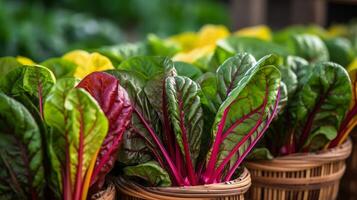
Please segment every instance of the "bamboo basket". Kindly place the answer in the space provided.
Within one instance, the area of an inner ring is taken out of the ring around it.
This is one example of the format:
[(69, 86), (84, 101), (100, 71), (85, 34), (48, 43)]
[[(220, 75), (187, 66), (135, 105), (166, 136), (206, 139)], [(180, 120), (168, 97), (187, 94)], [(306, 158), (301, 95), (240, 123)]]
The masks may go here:
[(114, 185), (113, 184), (109, 184), (107, 188), (106, 189), (95, 194), (91, 196), (91, 200), (115, 200), (116, 198), (116, 190)]
[(342, 179), (340, 190), (341, 196), (340, 194), (340, 199), (347, 200), (352, 200), (356, 199), (357, 195), (357, 131), (353, 131), (350, 135), (352, 139), (353, 145), (351, 156), (348, 158), (347, 163), (346, 173)]
[(232, 181), (216, 184), (212, 184), (196, 186), (180, 187), (144, 187), (140, 185), (133, 182), (128, 181), (123, 178), (118, 178), (116, 182), (118, 193), (122, 200), (209, 200), (244, 200), (244, 195), (248, 190), (251, 184), (250, 174), (246, 168), (244, 170), (240, 177)]
[(276, 158), (269, 161), (264, 161), (248, 162), (246, 166), (250, 171), (252, 179), (252, 187), (250, 188), (249, 195), (250, 199), (257, 200), (278, 200), (282, 199), (305, 200), (327, 200), (336, 199), (338, 192), (340, 180), (344, 173), (346, 168), (345, 163), (346, 158), (350, 155), (352, 146), (351, 141), (349, 140), (338, 147), (314, 153), (300, 153)]

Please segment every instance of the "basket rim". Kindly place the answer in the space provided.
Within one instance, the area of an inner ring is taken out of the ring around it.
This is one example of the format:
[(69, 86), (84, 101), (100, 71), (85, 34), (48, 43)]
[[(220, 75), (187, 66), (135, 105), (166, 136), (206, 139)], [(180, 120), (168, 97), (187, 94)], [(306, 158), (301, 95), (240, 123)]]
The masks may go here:
[(116, 195), (116, 191), (115, 186), (113, 183), (114, 182), (109, 182), (108, 186), (104, 189), (92, 195), (90, 199), (95, 200), (111, 200), (115, 199)]
[(271, 171), (295, 171), (298, 169), (304, 169), (317, 167), (323, 164), (328, 163), (333, 161), (337, 161), (346, 160), (352, 152), (352, 143), (350, 138), (341, 145), (330, 149), (322, 150), (317, 152), (299, 153), (292, 154), (285, 156), (276, 157), (271, 160), (267, 160), (251, 161), (246, 162), (246, 166), (250, 169), (265, 169)]
[(115, 184), (120, 192), (128, 195), (140, 198), (149, 199), (165, 199), (169, 200), (174, 199), (180, 200), (187, 199), (192, 199), (211, 198), (225, 196), (242, 195), (247, 192), (251, 184), (251, 180), (249, 171), (244, 167), (243, 173), (236, 179), (231, 181), (220, 183), (201, 185), (195, 186), (161, 187), (145, 187), (121, 177), (118, 177), (115, 182)]

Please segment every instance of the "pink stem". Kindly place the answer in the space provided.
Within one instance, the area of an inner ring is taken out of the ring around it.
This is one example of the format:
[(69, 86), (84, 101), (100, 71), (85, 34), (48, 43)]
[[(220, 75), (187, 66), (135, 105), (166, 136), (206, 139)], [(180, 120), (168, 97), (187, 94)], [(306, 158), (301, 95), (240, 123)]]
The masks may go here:
[(180, 127), (182, 131), (182, 137), (184, 149), (185, 154), (185, 158), (187, 166), (187, 171), (191, 184), (192, 185), (196, 185), (197, 183), (193, 165), (188, 144), (189, 144), (189, 142), (187, 136), (187, 132), (186, 128), (184, 124), (184, 115), (182, 102), (181, 100), (179, 104), (180, 114)]
[(255, 126), (250, 131), (247, 135), (243, 137), (243, 139), (238, 142), (238, 143), (222, 162), (219, 166), (215, 172), (215, 174), (210, 178), (209, 182), (210, 182), (216, 179), (219, 174), (220, 176), (220, 174), (225, 167), (226, 165), (233, 156), (239, 149), (251, 136), (257, 129), (262, 123), (262, 119), (259, 119), (259, 120)]
[[(220, 176), (221, 171), (223, 170), (225, 166), (237, 151), (238, 151), (242, 144), (243, 144), (247, 141), (260, 125), (261, 124), (264, 113), (260, 113), (262, 114), (261, 115), (256, 125), (252, 128), (248, 134), (243, 137), (228, 155), (222, 162), (213, 175), (210, 177), (209, 182), (211, 182), (216, 179), (219, 174)], [(234, 129), (240, 124), (250, 117), (254, 114), (256, 114), (260, 109), (264, 112), (264, 110), (266, 107), (268, 99), (267, 97), (268, 95), (268, 90), (266, 89), (265, 93), (265, 97), (262, 104), (255, 109), (238, 120), (233, 124), (227, 130), (223, 135), (222, 141), (230, 134), (231, 134)]]
[(78, 156), (78, 160), (76, 176), (75, 183), (74, 200), (81, 200), (82, 190), (82, 178), (83, 160), (83, 149), (84, 141), (83, 118), (82, 114), (83, 114), (80, 110), (81, 115), (79, 139)]
[(224, 181), (228, 181), (232, 179), (231, 178), (236, 170), (239, 166), (243, 160), (252, 149), (255, 145), (260, 139), (262, 137), (269, 126), (272, 120), (273, 120), (277, 113), (278, 104), (280, 100), (280, 91), (279, 89), (273, 111), (271, 117), (270, 117), (265, 125), (265, 126), (256, 139), (251, 143), (246, 151), (241, 155), (237, 161), (229, 171)]
[(140, 113), (134, 108), (135, 113), (138, 115), (141, 121), (149, 132), (151, 136), (155, 142), (158, 146), (160, 150), (165, 158), (169, 166), (171, 171), (175, 178), (177, 183), (182, 186), (184, 182), (181, 177), (179, 172), (178, 172), (166, 150), (161, 143), (157, 136), (152, 129), (147, 123), (146, 121)]
[(225, 110), (223, 114), (222, 118), (218, 126), (218, 130), (214, 142), (211, 155), (208, 163), (206, 171), (204, 174), (204, 179), (208, 179), (208, 177), (210, 177), (213, 172), (216, 162), (219, 150), (219, 148), (221, 141), (222, 134), (226, 120), (229, 111), (229, 107), (233, 104), (230, 104)]

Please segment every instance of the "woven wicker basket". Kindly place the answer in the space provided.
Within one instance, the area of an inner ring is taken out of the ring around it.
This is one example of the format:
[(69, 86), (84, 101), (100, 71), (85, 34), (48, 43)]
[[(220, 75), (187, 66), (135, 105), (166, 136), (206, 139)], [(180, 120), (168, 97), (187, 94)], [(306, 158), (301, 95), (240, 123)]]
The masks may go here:
[(251, 183), (250, 175), (247, 169), (244, 170), (240, 177), (232, 181), (227, 182), (218, 184), (213, 184), (197, 186), (181, 187), (144, 187), (135, 183), (126, 180), (122, 178), (118, 178), (116, 183), (119, 194), (121, 200), (209, 200), (244, 200), (244, 195), (250, 187)]
[(355, 200), (357, 197), (357, 131), (355, 131), (350, 134), (352, 139), (353, 145), (351, 156), (348, 158), (346, 172), (341, 182), (340, 193), (339, 197), (342, 197), (339, 199), (348, 200)]
[(90, 199), (93, 200), (115, 200), (116, 198), (116, 193), (115, 186), (112, 184), (110, 184), (106, 189), (97, 193), (93, 195), (92, 195)]
[(327, 200), (336, 199), (338, 192), (340, 180), (345, 170), (345, 160), (350, 155), (352, 146), (351, 141), (349, 140), (342, 145), (338, 147), (316, 153), (302, 153), (276, 158), (270, 161), (264, 161), (248, 162), (247, 167), (251, 173), (252, 181), (252, 187), (250, 188), (249, 195), (250, 199), (257, 200), (278, 200), (283, 199), (306, 200)]

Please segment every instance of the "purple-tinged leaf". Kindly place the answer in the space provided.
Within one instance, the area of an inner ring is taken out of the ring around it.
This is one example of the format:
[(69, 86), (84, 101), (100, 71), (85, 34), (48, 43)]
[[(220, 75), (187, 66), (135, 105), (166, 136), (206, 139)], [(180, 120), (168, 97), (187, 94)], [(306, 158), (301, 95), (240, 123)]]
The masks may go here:
[(105, 179), (105, 175), (113, 168), (118, 150), (119, 146), (121, 143), (122, 136), (126, 129), (131, 119), (132, 107), (126, 90), (119, 85), (119, 81), (113, 76), (103, 72), (94, 72), (86, 77), (78, 84), (77, 88), (83, 88), (95, 98), (108, 119), (109, 125), (109, 129), (98, 154), (94, 169), (92, 176), (91, 185), (97, 183), (98, 187), (102, 187)]

